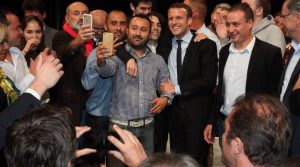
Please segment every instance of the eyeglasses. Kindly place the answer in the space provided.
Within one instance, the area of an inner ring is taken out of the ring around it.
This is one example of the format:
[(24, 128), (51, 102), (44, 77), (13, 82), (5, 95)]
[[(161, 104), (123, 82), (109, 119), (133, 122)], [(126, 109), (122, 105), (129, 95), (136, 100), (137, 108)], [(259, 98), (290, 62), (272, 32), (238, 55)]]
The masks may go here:
[(292, 12), (290, 13), (289, 13), (285, 15), (280, 15), (280, 17), (283, 21), (285, 18), (286, 17), (290, 15), (292, 15), (297, 13), (299, 12)]
[(102, 28), (93, 27), (94, 31), (97, 32), (102, 33), (100, 32), (105, 32), (105, 30), (106, 29)]

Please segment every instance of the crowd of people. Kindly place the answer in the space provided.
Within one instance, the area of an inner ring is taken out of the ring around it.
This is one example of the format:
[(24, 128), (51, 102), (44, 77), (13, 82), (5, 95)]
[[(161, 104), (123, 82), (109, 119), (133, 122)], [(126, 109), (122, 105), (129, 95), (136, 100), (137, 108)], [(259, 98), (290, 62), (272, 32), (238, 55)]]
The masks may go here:
[[(211, 166), (212, 146), (215, 142), (215, 136), (219, 137), (223, 163), (229, 167), (272, 166), (300, 166), (300, 0), (285, 0), (281, 11), (271, 17), (271, 0), (244, 0), (232, 6), (225, 3), (217, 4), (211, 15), (211, 24), (206, 26), (207, 6), (205, 0), (186, 0), (172, 4), (168, 9), (166, 18), (152, 8), (153, 0), (129, 0), (132, 15), (128, 16), (121, 10), (113, 10), (97, 9), (90, 12), (87, 5), (82, 2), (73, 2), (67, 7), (63, 26), (60, 31), (47, 26), (44, 21), (47, 16), (43, 0), (24, 0), (22, 7), (25, 16), (21, 22), (16, 13), (7, 7), (0, 7), (0, 147), (1, 151), (0, 163), (9, 166), (100, 166), (123, 167), (173, 166), (206, 167)], [(112, 33), (114, 38), (112, 51), (103, 41), (104, 33)], [(83, 25), (83, 14), (90, 14), (92, 18), (92, 25)], [(170, 142), (171, 154), (166, 154), (168, 138)]]

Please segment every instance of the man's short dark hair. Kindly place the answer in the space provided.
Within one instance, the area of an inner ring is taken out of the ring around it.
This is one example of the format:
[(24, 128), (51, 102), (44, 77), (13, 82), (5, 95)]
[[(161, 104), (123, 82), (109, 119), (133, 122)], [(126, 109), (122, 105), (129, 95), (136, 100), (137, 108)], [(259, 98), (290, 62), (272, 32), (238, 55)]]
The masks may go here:
[(131, 2), (135, 8), (141, 3), (144, 2), (152, 2), (153, 4), (153, 0), (130, 0), (130, 4)]
[(151, 29), (151, 20), (150, 20), (148, 15), (140, 14), (138, 14), (133, 16), (129, 19), (128, 24), (129, 25), (133, 19), (134, 18), (139, 18), (147, 20), (149, 23)]
[(199, 167), (198, 163), (191, 157), (187, 155), (181, 154), (175, 154), (157, 153), (148, 158), (138, 166), (141, 167), (181, 167)]
[(256, 6), (258, 7), (262, 7), (263, 9), (263, 17), (266, 17), (270, 14), (271, 10), (271, 1), (269, 0), (256, 0)]
[(240, 11), (244, 12), (244, 14), (246, 21), (253, 20), (254, 20), (254, 15), (252, 10), (250, 6), (246, 3), (240, 3), (233, 5), (229, 11), (230, 12)]
[(36, 109), (26, 116), (17, 120), (8, 128), (5, 141), (5, 155), (9, 166), (17, 167), (18, 166), (48, 166), (65, 167), (74, 159), (76, 147), (76, 142), (75, 127), (71, 118), (71, 110), (67, 108), (47, 105), (49, 106), (43, 106)]
[(45, 5), (43, 1), (41, 0), (25, 0), (22, 5), (23, 12), (24, 11), (37, 11), (41, 13), (42, 14), (46, 13), (45, 12)]
[(230, 127), (227, 136), (228, 144), (232, 138), (233, 139), (237, 137), (240, 138), (243, 143), (245, 153), (248, 157), (251, 163), (255, 165), (262, 166), (267, 165), (274, 166), (278, 165), (287, 158), (291, 138), (292, 134), (292, 128), (289, 111), (287, 109), (278, 99), (269, 95), (247, 95), (244, 97), (238, 98), (237, 102), (233, 105), (233, 113), (229, 116), (228, 121)]
[(18, 17), (17, 13), (16, 11), (12, 9), (7, 6), (1, 6), (0, 8), (0, 12), (1, 14), (0, 15), (4, 15), (4, 17), (2, 16), (0, 16), (0, 23), (4, 24), (8, 26), (10, 24), (8, 20), (7, 21), (7, 16), (5, 15), (10, 15), (8, 14), (14, 15)]
[(186, 10), (187, 14), (187, 18), (193, 17), (192, 16), (192, 10), (187, 4), (179, 2), (178, 2), (176, 3), (175, 3), (170, 6), (168, 10), (170, 10), (172, 8), (182, 8)]
[(166, 20), (165, 19), (160, 13), (152, 11), (149, 15), (149, 17), (154, 16), (158, 18), (160, 25), (161, 23), (162, 28), (164, 28), (166, 24)]
[(0, 11), (0, 23), (5, 25), (8, 26), (8, 21), (5, 14), (3, 13), (5, 12)]

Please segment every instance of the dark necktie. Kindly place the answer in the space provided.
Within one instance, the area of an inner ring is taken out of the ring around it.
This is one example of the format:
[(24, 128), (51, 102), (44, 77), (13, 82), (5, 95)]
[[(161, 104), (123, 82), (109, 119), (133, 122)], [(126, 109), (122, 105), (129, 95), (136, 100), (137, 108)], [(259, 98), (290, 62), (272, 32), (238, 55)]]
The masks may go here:
[(181, 69), (182, 65), (181, 56), (182, 52), (181, 45), (182, 40), (177, 40), (178, 47), (177, 50), (177, 75), (178, 85), (181, 80)]

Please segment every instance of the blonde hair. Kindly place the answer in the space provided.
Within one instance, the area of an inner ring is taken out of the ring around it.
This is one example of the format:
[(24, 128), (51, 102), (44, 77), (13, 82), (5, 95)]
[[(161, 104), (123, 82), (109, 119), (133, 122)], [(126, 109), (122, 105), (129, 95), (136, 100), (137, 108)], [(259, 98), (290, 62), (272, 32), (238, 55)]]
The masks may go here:
[(2, 43), (5, 38), (7, 34), (7, 26), (1, 23), (0, 24), (0, 43)]

